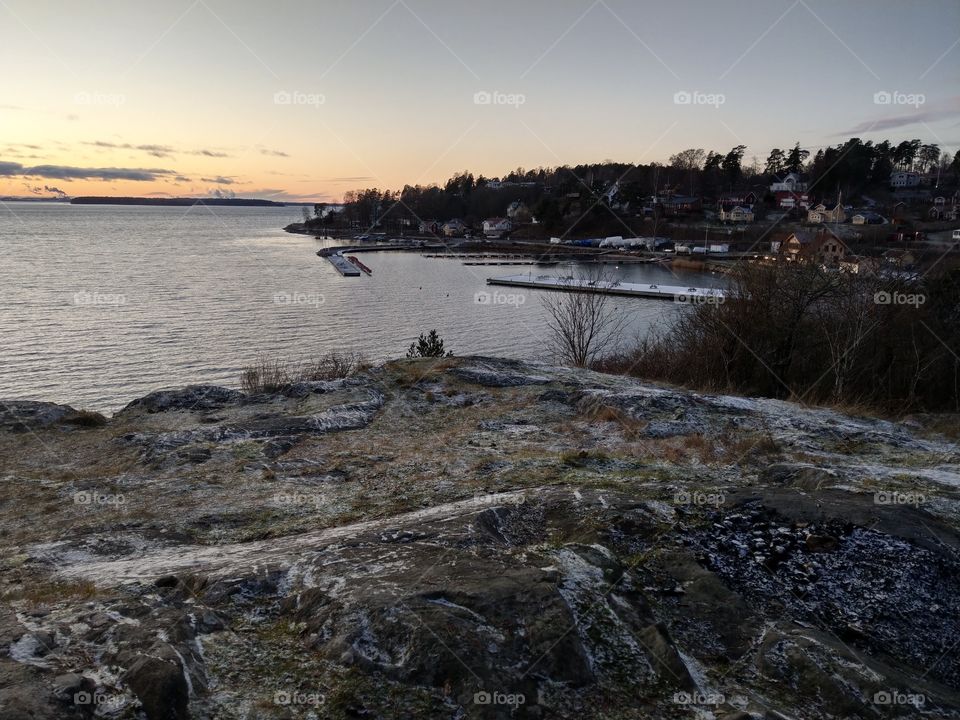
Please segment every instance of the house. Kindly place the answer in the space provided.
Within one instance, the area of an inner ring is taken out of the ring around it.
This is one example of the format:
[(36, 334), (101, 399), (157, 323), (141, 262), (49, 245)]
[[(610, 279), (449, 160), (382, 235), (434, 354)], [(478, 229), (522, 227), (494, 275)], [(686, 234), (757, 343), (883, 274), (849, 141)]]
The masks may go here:
[(746, 223), (754, 222), (754, 212), (748, 207), (743, 207), (738, 205), (732, 207), (728, 210), (721, 208), (718, 215), (719, 221), (723, 222)]
[(518, 200), (511, 202), (506, 211), (507, 218), (512, 221), (518, 223), (529, 221), (531, 215), (526, 205), (521, 201)]
[(850, 253), (849, 249), (841, 239), (829, 231), (822, 231), (815, 233), (807, 231), (798, 231), (789, 234), (785, 240), (781, 241), (775, 250), (785, 260), (794, 262), (801, 261), (811, 261), (829, 267), (837, 267)]
[(874, 274), (879, 270), (880, 263), (878, 258), (859, 255), (848, 255), (839, 262), (839, 269), (843, 272), (862, 275)]
[(907, 188), (916, 187), (921, 184), (921, 177), (919, 173), (908, 171), (893, 171), (890, 176), (890, 186), (894, 188)]
[(915, 256), (908, 250), (891, 249), (884, 252), (882, 256), (884, 263), (897, 269), (908, 269), (913, 267), (916, 262)]
[(734, 193), (723, 195), (718, 203), (722, 206), (737, 206), (746, 207), (752, 209), (759, 199), (756, 193), (751, 191), (744, 193)]
[(700, 198), (692, 196), (674, 195), (654, 198), (654, 207), (659, 209), (667, 216), (672, 216), (681, 215), (700, 210), (702, 206)]
[(792, 209), (801, 208), (805, 210), (809, 208), (811, 203), (810, 199), (807, 193), (803, 192), (781, 191), (777, 191), (774, 195), (777, 208), (790, 210)]
[(440, 234), (442, 225), (436, 220), (424, 220), (419, 223), (418, 229), (421, 234), (429, 234), (438, 235)]
[(445, 237), (449, 237), (462, 236), (468, 230), (468, 226), (465, 223), (458, 219), (452, 219), (442, 225), (442, 232)]
[(807, 184), (801, 181), (800, 176), (796, 173), (790, 173), (781, 181), (772, 183), (769, 191), (775, 195), (782, 192), (792, 194), (801, 192), (807, 189)]
[(958, 208), (960, 197), (960, 191), (957, 191), (949, 198), (942, 196), (938, 196), (933, 199), (933, 203), (928, 212), (930, 220), (938, 221), (939, 220), (956, 221), (959, 215)]
[(483, 221), (483, 232), (486, 237), (494, 238), (498, 238), (509, 232), (513, 229), (513, 224), (509, 219), (498, 217), (494, 217)]
[(883, 217), (874, 212), (868, 211), (862, 211), (852, 216), (851, 221), (855, 225), (878, 224), (882, 224), (884, 221)]
[(807, 223), (841, 223), (845, 221), (846, 217), (842, 202), (839, 201), (831, 208), (822, 203), (808, 210), (807, 219)]

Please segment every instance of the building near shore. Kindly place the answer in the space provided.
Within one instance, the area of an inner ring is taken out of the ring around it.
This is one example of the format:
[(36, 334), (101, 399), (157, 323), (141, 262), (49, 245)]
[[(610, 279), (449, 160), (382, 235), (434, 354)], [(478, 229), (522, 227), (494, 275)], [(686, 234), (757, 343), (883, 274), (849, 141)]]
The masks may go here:
[(771, 249), (782, 259), (788, 262), (814, 262), (827, 267), (839, 267), (841, 262), (852, 254), (846, 244), (835, 234), (824, 229), (818, 232), (806, 231), (798, 231), (789, 233), (784, 239), (771, 242)]
[(483, 225), (483, 234), (489, 238), (499, 238), (513, 230), (513, 224), (509, 219), (500, 217), (494, 217), (484, 220)]

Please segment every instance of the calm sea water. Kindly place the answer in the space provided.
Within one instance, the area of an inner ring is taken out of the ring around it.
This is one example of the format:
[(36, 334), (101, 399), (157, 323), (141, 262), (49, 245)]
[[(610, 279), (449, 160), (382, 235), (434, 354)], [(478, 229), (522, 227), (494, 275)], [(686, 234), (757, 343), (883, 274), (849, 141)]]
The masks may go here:
[[(520, 291), (522, 304), (477, 304), (475, 294), (487, 290), (486, 277), (527, 272), (525, 267), (465, 266), (459, 261), (426, 259), (415, 253), (367, 253), (361, 259), (374, 270), (372, 277), (344, 278), (314, 252), (327, 242), (282, 232), (283, 225), (301, 220), (299, 208), (176, 208), (0, 203), (0, 399), (43, 399), (109, 412), (152, 390), (192, 383), (238, 384), (239, 371), (262, 354), (300, 360), (328, 350), (357, 350), (377, 361), (402, 355), (419, 333), (435, 327), (456, 355), (479, 353), (546, 360), (545, 312), (538, 291)], [(630, 336), (645, 332), (656, 321), (668, 322), (680, 308), (667, 301), (622, 298), (615, 305), (631, 318)], [(622, 280), (718, 286), (717, 277), (686, 273), (681, 280), (660, 267), (634, 266), (615, 271)], [(571, 271), (560, 266), (534, 273)]]

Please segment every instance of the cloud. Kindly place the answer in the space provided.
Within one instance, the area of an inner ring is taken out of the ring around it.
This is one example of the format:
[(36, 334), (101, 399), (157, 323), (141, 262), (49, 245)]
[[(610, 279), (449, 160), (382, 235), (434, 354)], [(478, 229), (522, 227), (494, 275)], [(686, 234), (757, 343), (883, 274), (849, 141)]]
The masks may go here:
[(43, 185), (44, 191), (48, 192), (53, 193), (62, 198), (67, 196), (66, 192), (54, 186)]
[(187, 154), (204, 156), (208, 157), (219, 158), (224, 158), (231, 157), (226, 153), (221, 152), (202, 149), (201, 150), (191, 151), (187, 151)]
[(172, 170), (157, 168), (89, 168), (59, 165), (39, 165), (30, 167), (14, 162), (0, 161), (0, 177), (38, 177), (67, 180), (82, 179), (147, 181), (157, 180), (162, 177), (177, 174)]
[(201, 181), (211, 183), (223, 185), (231, 185), (235, 183), (235, 180), (232, 178), (221, 176), (217, 176), (213, 178), (207, 178), (205, 177), (201, 178)]
[(259, 188), (248, 191), (243, 191), (245, 195), (251, 197), (261, 197), (277, 201), (300, 202), (319, 202), (330, 201), (333, 199), (331, 195), (324, 193), (301, 194), (291, 193), (287, 190), (272, 188)]
[(178, 175), (174, 177), (174, 181), (177, 182), (191, 182), (191, 179), (187, 177), (180, 175)]
[(375, 180), (376, 178), (369, 176), (349, 176), (347, 177), (337, 177), (329, 178), (325, 181), (330, 182), (357, 182)]
[(260, 148), (260, 153), (263, 155), (279, 157), (290, 157), (290, 155), (282, 151), (265, 148)]
[(111, 149), (122, 149), (135, 150), (147, 153), (158, 158), (169, 157), (175, 152), (173, 148), (169, 146), (156, 144), (147, 144), (135, 145), (128, 143), (121, 144), (97, 140), (99, 141), (85, 142), (81, 144), (102, 148)]
[(838, 135), (855, 135), (870, 132), (889, 130), (905, 127), (926, 122), (932, 122), (937, 120), (960, 117), (960, 98), (953, 98), (944, 105), (931, 107), (898, 115), (870, 121), (864, 121), (852, 128), (835, 134)]
[(231, 199), (236, 196), (235, 192), (231, 190), (224, 190), (217, 188), (210, 190), (210, 194), (212, 197), (224, 199)]
[(107, 149), (120, 149), (140, 151), (158, 157), (168, 157), (179, 154), (185, 154), (216, 158), (225, 158), (230, 156), (225, 153), (208, 149), (190, 150), (181, 150), (168, 145), (156, 144), (143, 144), (117, 143), (106, 141), (98, 140), (85, 142), (81, 144)]

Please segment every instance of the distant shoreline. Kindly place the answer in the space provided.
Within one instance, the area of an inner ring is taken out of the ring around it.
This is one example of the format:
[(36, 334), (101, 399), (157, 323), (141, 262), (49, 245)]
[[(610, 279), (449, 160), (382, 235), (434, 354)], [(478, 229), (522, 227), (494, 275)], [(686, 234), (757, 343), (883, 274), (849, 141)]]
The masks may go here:
[(288, 203), (259, 199), (227, 198), (155, 198), (133, 197), (82, 196), (70, 199), (70, 204), (79, 205), (136, 205), (159, 206), (175, 206), (180, 207), (197, 205), (218, 206), (259, 207), (286, 207)]

